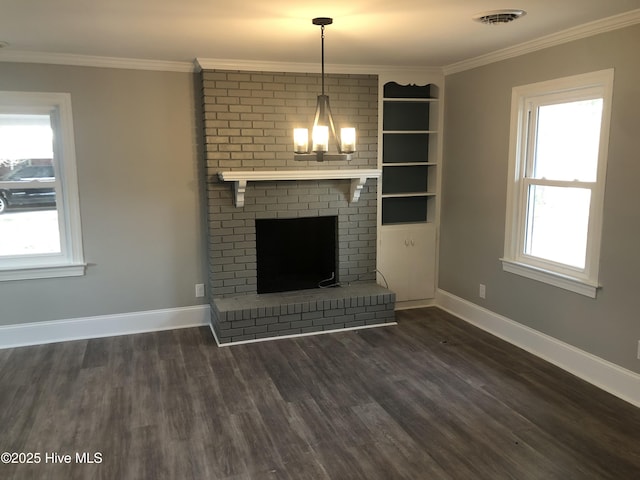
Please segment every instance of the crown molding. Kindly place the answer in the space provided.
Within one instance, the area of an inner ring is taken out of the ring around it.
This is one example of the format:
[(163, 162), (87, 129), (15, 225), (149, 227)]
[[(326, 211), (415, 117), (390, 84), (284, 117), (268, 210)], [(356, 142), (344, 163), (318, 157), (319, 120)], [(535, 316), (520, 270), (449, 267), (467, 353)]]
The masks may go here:
[[(231, 59), (220, 59), (202, 58), (200, 57), (195, 59), (194, 64), (197, 71), (204, 70), (226, 70), (270, 72), (313, 73), (321, 73), (321, 67), (319, 63), (274, 62)], [(443, 75), (443, 69), (439, 67), (396, 66), (366, 65), (326, 64), (325, 67), (330, 73), (347, 74), (379, 74), (405, 72), (416, 73), (429, 73)]]
[[(85, 55), (13, 50), (1, 50), (0, 55), (0, 62), (31, 63), (125, 69), (176, 72), (196, 72), (202, 70), (227, 70), (273, 72), (320, 73), (320, 64), (314, 63), (275, 62), (234, 59), (221, 59), (197, 58), (192, 62), (185, 62)], [(442, 67), (392, 66), (327, 64), (326, 68), (332, 73), (349, 74), (378, 74), (403, 72), (416, 73), (429, 73), (443, 75)]]
[(588, 23), (530, 41), (502, 49), (483, 55), (451, 64), (443, 67), (444, 76), (475, 68), (540, 50), (562, 44), (640, 23), (640, 8), (628, 12)]
[(0, 62), (33, 63), (108, 68), (176, 72), (194, 72), (194, 66), (192, 62), (183, 62), (128, 58), (95, 56), (70, 54), (12, 50), (2, 50), (0, 53)]

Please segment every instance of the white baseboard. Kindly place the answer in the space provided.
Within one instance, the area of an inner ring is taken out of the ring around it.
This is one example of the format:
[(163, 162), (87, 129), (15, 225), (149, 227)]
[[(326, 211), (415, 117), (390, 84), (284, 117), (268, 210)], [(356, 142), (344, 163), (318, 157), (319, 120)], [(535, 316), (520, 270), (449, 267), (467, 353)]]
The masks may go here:
[(122, 335), (200, 326), (210, 324), (210, 305), (199, 305), (195, 306), (109, 315), (53, 321), (39, 322), (4, 326), (0, 326), (0, 349), (84, 339)]
[(527, 351), (604, 390), (640, 408), (640, 375), (519, 323), (463, 299), (443, 290), (437, 290), (436, 306), (502, 339)]
[(395, 306), (395, 311), (410, 309), (420, 308), (427, 307), (435, 305), (435, 298), (431, 299), (420, 300), (408, 301), (396, 301)]

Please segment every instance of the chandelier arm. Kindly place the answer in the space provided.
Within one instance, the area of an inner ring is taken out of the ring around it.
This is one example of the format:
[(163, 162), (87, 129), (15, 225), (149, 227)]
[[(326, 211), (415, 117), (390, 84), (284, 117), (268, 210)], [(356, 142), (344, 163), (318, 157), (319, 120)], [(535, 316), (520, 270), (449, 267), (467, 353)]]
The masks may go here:
[(324, 95), (317, 97), (316, 110), (315, 112), (314, 119), (312, 127), (314, 128), (319, 125), (318, 124), (320, 119), (324, 117), (324, 106), (323, 102), (325, 97)]
[(326, 107), (327, 111), (326, 114), (332, 135), (333, 134), (338, 153), (342, 153), (341, 142), (336, 130), (329, 102), (329, 98), (327, 96), (326, 101)]

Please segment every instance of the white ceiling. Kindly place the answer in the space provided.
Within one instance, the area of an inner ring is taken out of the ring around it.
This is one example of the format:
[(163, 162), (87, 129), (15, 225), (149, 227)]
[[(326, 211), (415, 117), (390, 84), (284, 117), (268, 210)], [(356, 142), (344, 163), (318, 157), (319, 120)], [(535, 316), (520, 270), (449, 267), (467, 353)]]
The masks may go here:
[[(405, 0), (385, 1), (375, 0), (325, 1), (261, 0), (0, 0), (0, 41), (9, 42), (10, 46), (0, 50), (0, 56), (36, 52), (184, 62), (191, 62), (194, 58), (309, 63), (319, 61), (320, 28), (311, 24), (312, 17), (331, 16), (335, 22), (326, 29), (326, 62), (331, 64), (410, 66), (445, 66), (585, 24), (640, 8), (640, 0)], [(528, 15), (507, 25), (488, 26), (472, 21), (476, 13), (504, 8), (526, 10)]]

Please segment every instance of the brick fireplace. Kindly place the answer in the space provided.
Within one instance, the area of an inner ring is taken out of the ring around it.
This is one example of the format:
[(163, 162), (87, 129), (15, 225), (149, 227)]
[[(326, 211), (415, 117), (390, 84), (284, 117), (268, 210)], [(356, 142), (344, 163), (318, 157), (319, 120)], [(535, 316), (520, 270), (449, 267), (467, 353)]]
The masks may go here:
[[(221, 171), (261, 171), (377, 168), (378, 95), (377, 75), (328, 75), (325, 81), (338, 125), (349, 123), (358, 128), (358, 151), (350, 162), (301, 162), (293, 160), (292, 130), (296, 126), (307, 126), (313, 115), (320, 82), (319, 74), (203, 70), (202, 74), (207, 186), (209, 257), (209, 283), (212, 311), (212, 325), (220, 344), (275, 336), (371, 325), (393, 321), (393, 294), (375, 284), (377, 202), (376, 198), (377, 180), (370, 178), (362, 188), (358, 202), (350, 202), (350, 182), (346, 180), (279, 180), (249, 183), (246, 188), (243, 206), (236, 206), (232, 185), (219, 179)], [(359, 286), (351, 295), (346, 288), (302, 291), (298, 296), (292, 293), (257, 295), (256, 219), (337, 216), (338, 277), (342, 285)], [(294, 315), (289, 322), (282, 319), (284, 315)]]

